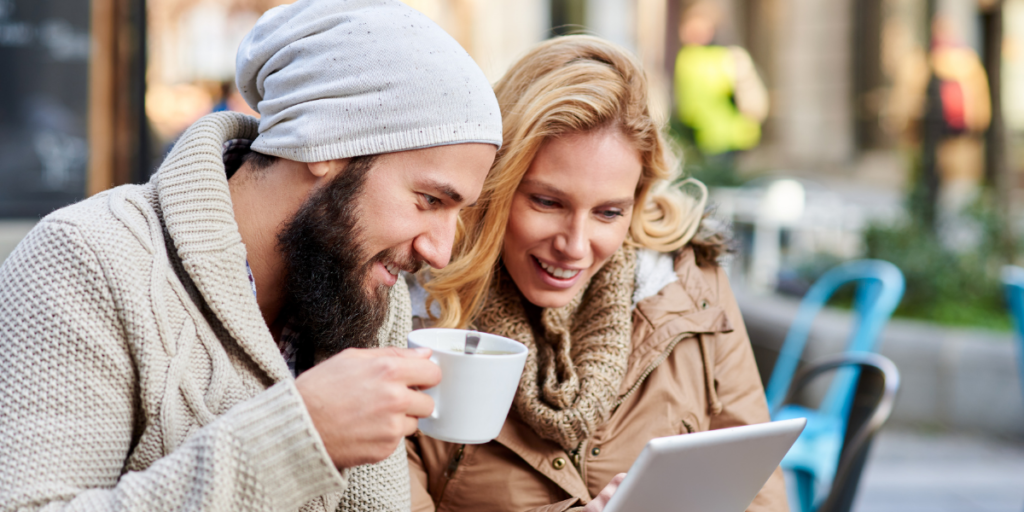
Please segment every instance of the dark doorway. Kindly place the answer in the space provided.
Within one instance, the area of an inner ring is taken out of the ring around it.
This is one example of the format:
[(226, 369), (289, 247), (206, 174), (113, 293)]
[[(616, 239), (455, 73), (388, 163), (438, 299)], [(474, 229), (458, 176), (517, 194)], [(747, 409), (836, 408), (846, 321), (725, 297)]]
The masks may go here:
[(551, 0), (550, 3), (551, 25), (552, 25), (550, 37), (579, 33), (585, 31), (586, 11), (586, 0)]

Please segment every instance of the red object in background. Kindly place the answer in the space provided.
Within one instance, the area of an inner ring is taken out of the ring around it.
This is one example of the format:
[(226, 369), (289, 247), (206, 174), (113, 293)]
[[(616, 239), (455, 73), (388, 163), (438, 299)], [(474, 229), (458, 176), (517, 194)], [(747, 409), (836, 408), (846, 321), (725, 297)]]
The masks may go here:
[(954, 131), (963, 131), (966, 129), (965, 108), (965, 100), (962, 87), (959, 82), (953, 81), (943, 80), (940, 85), (940, 93), (942, 105), (943, 117), (948, 128)]

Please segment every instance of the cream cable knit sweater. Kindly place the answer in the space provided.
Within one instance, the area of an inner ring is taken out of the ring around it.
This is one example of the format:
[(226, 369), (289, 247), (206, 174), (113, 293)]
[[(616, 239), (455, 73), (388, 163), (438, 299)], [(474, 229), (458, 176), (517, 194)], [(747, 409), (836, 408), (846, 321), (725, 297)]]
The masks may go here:
[[(50, 214), (30, 233), (0, 269), (0, 509), (135, 510), (335, 510), (408, 510), (408, 476), (403, 447), (384, 463), (338, 472), (332, 465), (250, 291), (245, 269), (245, 251), (234, 219), (221, 156), (221, 144), (227, 139), (256, 137), (256, 120), (238, 114), (220, 113), (201, 119), (183, 136), (149, 184), (117, 188)], [(402, 280), (393, 292), (389, 322), (380, 333), (381, 343), (403, 345), (410, 326), (408, 293)]]

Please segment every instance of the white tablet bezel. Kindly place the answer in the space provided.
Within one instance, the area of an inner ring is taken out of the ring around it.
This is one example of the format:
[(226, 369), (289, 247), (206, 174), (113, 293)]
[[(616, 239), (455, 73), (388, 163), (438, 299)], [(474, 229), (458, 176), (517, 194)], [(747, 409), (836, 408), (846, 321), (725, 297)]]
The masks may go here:
[(649, 512), (692, 510), (703, 512), (742, 512), (758, 493), (802, 431), (806, 423), (805, 417), (788, 420), (658, 438), (649, 441), (606, 507), (604, 512), (631, 512), (641, 510)]

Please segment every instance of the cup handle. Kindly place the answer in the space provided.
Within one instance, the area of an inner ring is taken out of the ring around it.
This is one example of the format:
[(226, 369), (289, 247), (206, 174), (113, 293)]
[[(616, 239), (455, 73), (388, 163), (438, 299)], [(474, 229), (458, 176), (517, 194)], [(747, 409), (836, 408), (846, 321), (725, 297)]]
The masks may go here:
[[(437, 396), (433, 396), (434, 400), (434, 407), (431, 413), (427, 418), (435, 420), (439, 418), (438, 407)], [(432, 355), (429, 360), (440, 367), (440, 364), (436, 357)]]

